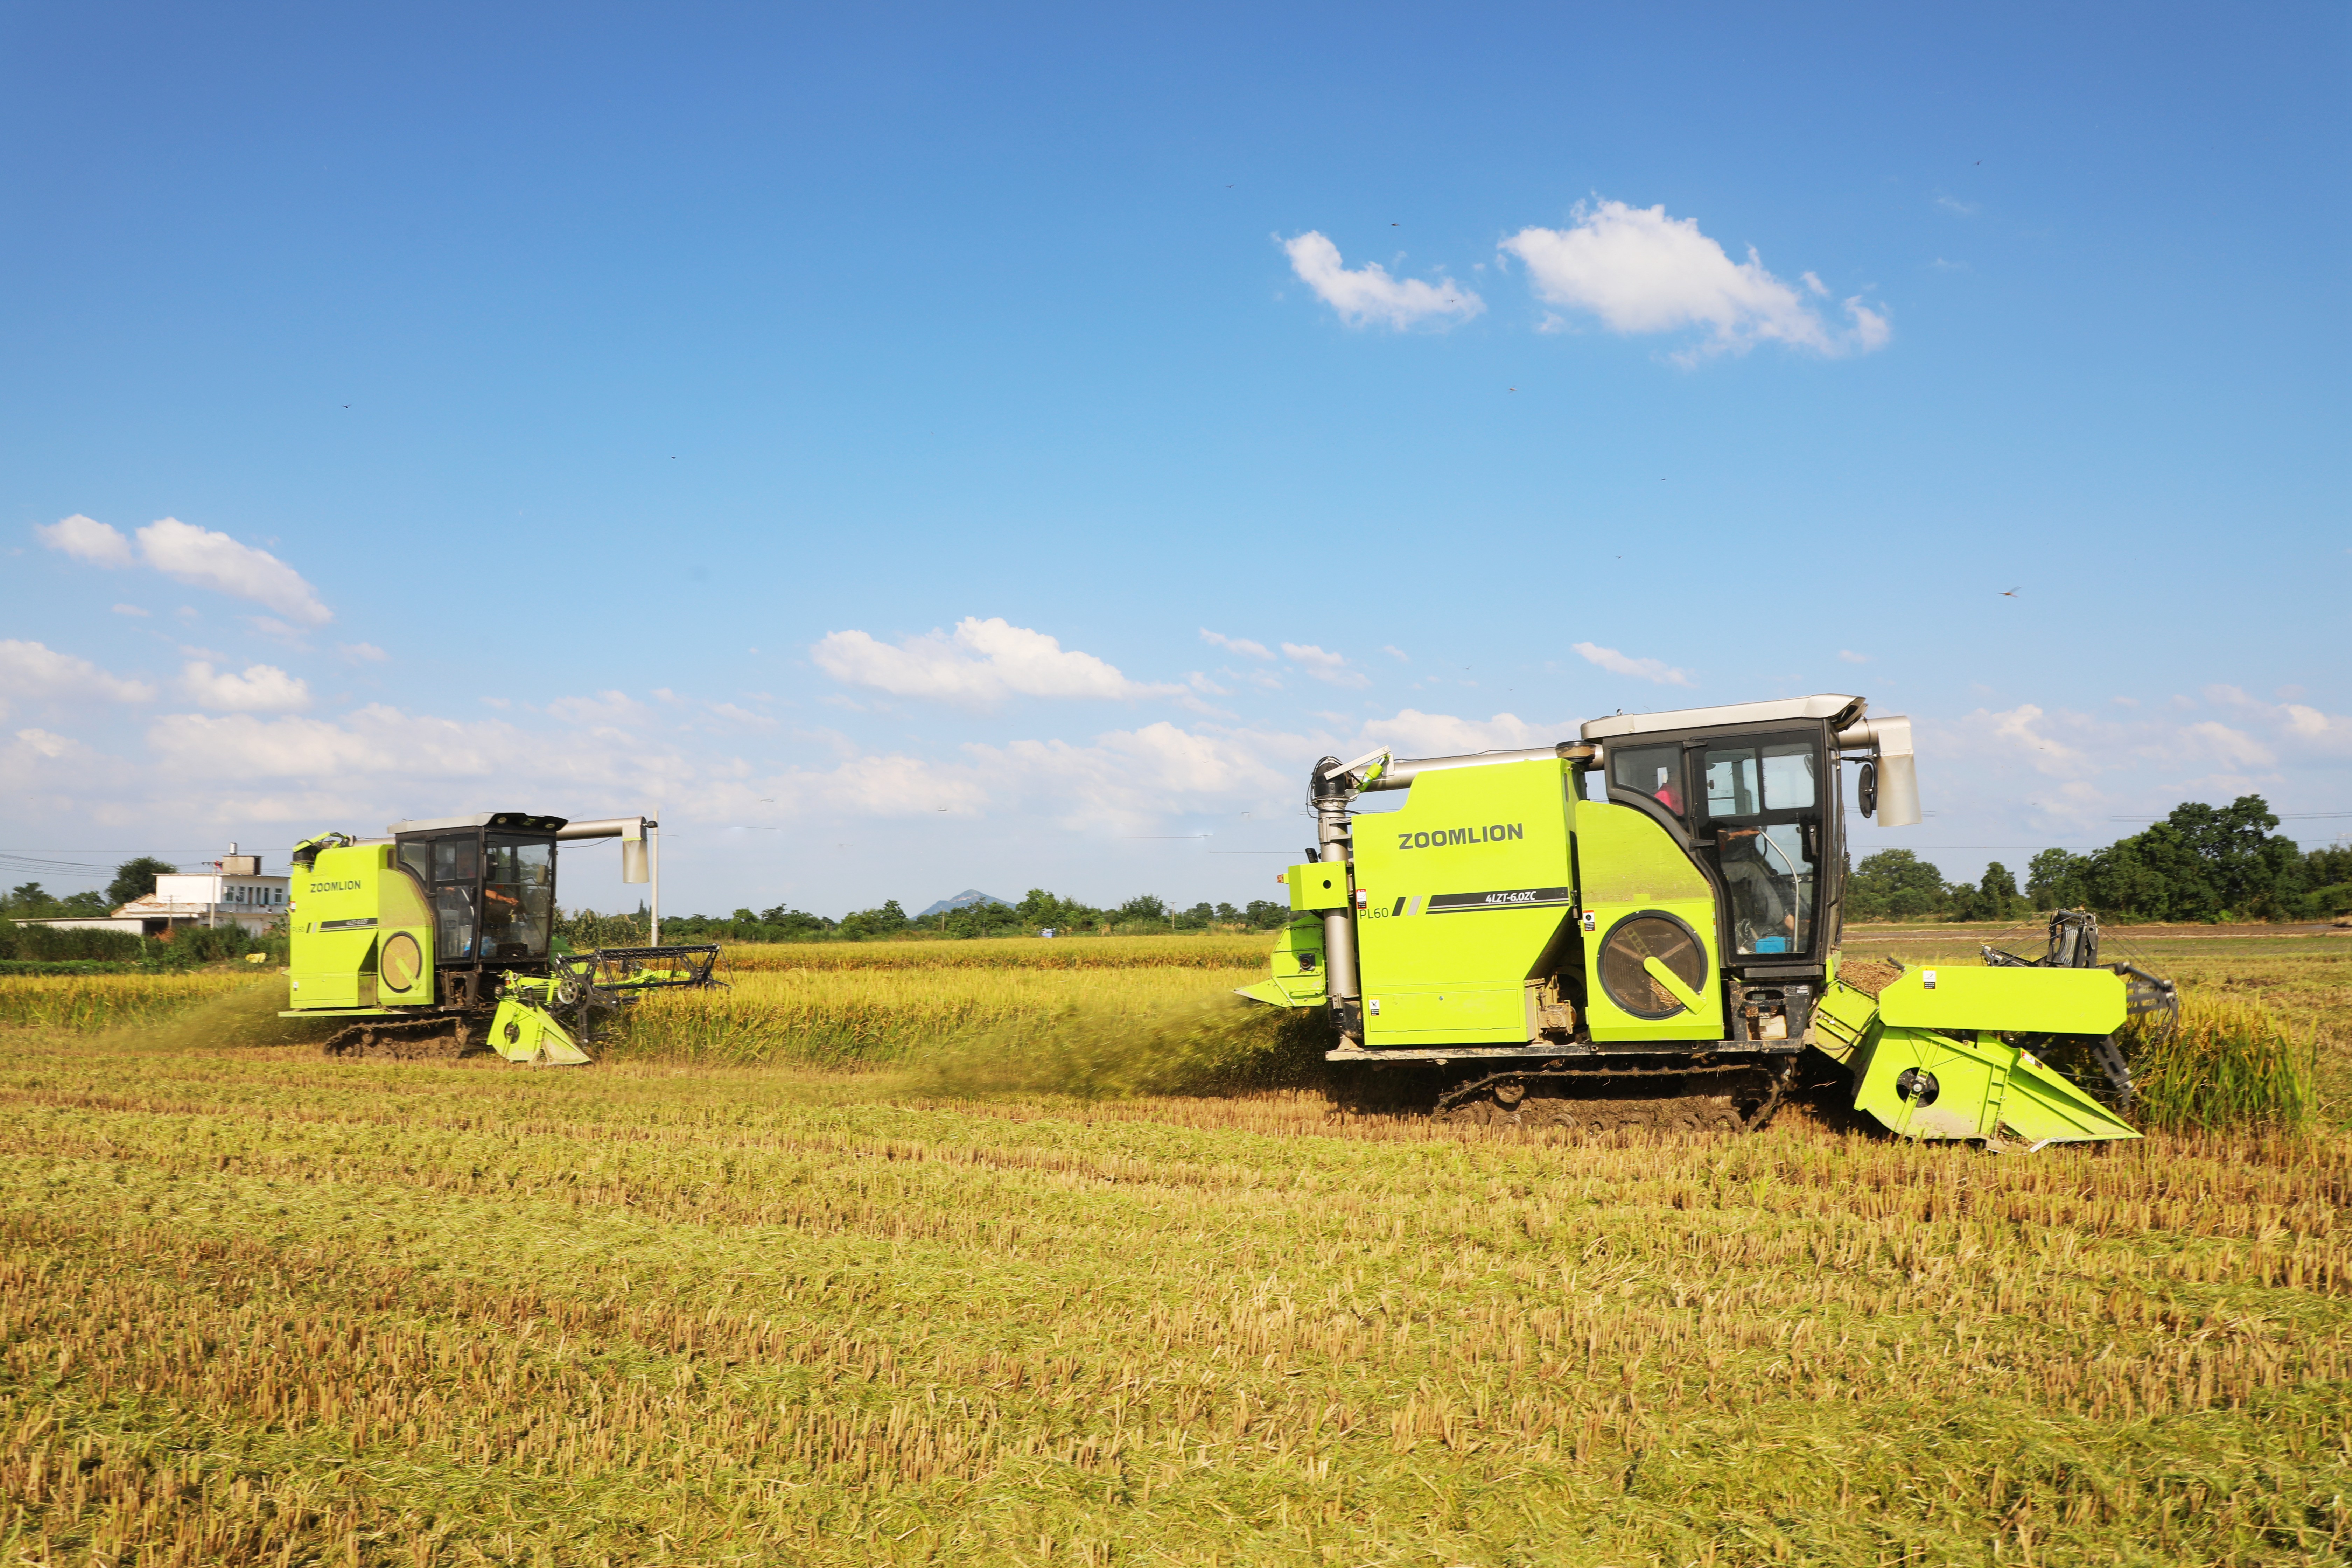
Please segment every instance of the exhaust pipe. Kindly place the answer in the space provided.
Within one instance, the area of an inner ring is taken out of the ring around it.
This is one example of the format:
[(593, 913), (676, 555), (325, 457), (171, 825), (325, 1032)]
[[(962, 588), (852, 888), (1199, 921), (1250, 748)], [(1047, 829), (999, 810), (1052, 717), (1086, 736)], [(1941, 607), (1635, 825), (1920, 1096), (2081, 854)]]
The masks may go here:
[(1906, 716), (1892, 716), (1864, 721), (1835, 735), (1840, 751), (1869, 751), (1875, 774), (1876, 818), (1881, 826), (1911, 826), (1922, 822), (1910, 723)]
[[(1347, 906), (1324, 912), (1326, 990), (1339, 1013), (1340, 1032), (1361, 1046), (1360, 994), (1352, 899)], [(1349, 860), (1352, 842), (1348, 806), (1355, 790), (1349, 772), (1335, 757), (1322, 758), (1310, 775), (1310, 801), (1317, 816), (1318, 858), (1325, 864)]]

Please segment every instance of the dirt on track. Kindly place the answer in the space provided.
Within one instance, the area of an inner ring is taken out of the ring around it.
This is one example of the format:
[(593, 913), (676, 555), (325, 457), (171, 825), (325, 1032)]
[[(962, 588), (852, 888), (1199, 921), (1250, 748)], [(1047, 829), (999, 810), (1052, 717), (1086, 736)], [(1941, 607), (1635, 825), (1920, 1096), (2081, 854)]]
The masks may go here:
[(1578, 1133), (1647, 1131), (1661, 1132), (1739, 1132), (1745, 1128), (1742, 1113), (1729, 1094), (1696, 1094), (1683, 1096), (1580, 1095), (1564, 1092), (1545, 1093), (1533, 1089), (1514, 1105), (1506, 1106), (1490, 1097), (1481, 1097), (1432, 1114), (1434, 1121), (1452, 1125), (1533, 1130), (1550, 1128)]
[(465, 1019), (436, 1018), (412, 1021), (367, 1021), (341, 1029), (321, 1043), (324, 1055), (345, 1059), (446, 1060), (487, 1051), (486, 1035), (480, 1025)]

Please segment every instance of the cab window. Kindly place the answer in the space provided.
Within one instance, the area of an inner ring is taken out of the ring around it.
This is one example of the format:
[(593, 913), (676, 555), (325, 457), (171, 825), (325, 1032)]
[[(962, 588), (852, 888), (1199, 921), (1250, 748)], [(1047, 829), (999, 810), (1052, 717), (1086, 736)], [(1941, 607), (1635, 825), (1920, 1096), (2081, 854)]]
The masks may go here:
[(1612, 785), (1654, 798), (1677, 816), (1686, 814), (1686, 799), (1683, 787), (1683, 752), (1679, 743), (1620, 750), (1612, 747), (1607, 754)]

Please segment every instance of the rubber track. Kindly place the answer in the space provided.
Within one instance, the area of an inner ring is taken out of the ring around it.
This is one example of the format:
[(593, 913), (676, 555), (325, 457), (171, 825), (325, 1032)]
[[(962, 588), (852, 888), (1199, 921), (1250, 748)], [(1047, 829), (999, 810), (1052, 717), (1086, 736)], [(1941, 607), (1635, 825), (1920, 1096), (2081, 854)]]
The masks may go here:
[(406, 1060), (453, 1059), (488, 1050), (487, 1031), (480, 1020), (446, 1016), (417, 1020), (367, 1020), (341, 1029), (321, 1044), (323, 1055), (347, 1059), (385, 1059)]

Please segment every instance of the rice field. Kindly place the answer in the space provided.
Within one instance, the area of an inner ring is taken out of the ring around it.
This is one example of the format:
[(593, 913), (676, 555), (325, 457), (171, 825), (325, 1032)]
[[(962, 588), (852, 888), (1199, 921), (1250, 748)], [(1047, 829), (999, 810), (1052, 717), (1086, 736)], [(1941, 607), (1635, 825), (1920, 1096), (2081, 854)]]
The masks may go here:
[(85, 1031), (162, 1022), (205, 1002), (258, 989), (271, 989), (282, 995), (286, 983), (279, 977), (222, 970), (151, 974), (0, 975), (0, 1027)]
[(724, 961), (730, 971), (926, 969), (1097, 970), (1102, 969), (1262, 969), (1273, 934), (1212, 932), (1146, 936), (895, 941), (868, 942), (724, 943)]
[(2352, 1555), (2352, 1137), (2342, 1132), (2157, 1131), (2137, 1145), (2011, 1158), (1861, 1135), (1801, 1109), (1752, 1139), (1504, 1135), (1376, 1114), (1243, 1066), (1283, 1058), (1284, 1041), (1213, 1004), (1239, 977), (1213, 964), (1030, 971), (983, 964), (748, 968), (700, 1023), (674, 997), (599, 1068), (535, 1072), (495, 1063), (333, 1063), (282, 1038), (275, 987), (242, 974), (152, 1008), (71, 1009), (0, 1030), (0, 1563), (2319, 1563)]

